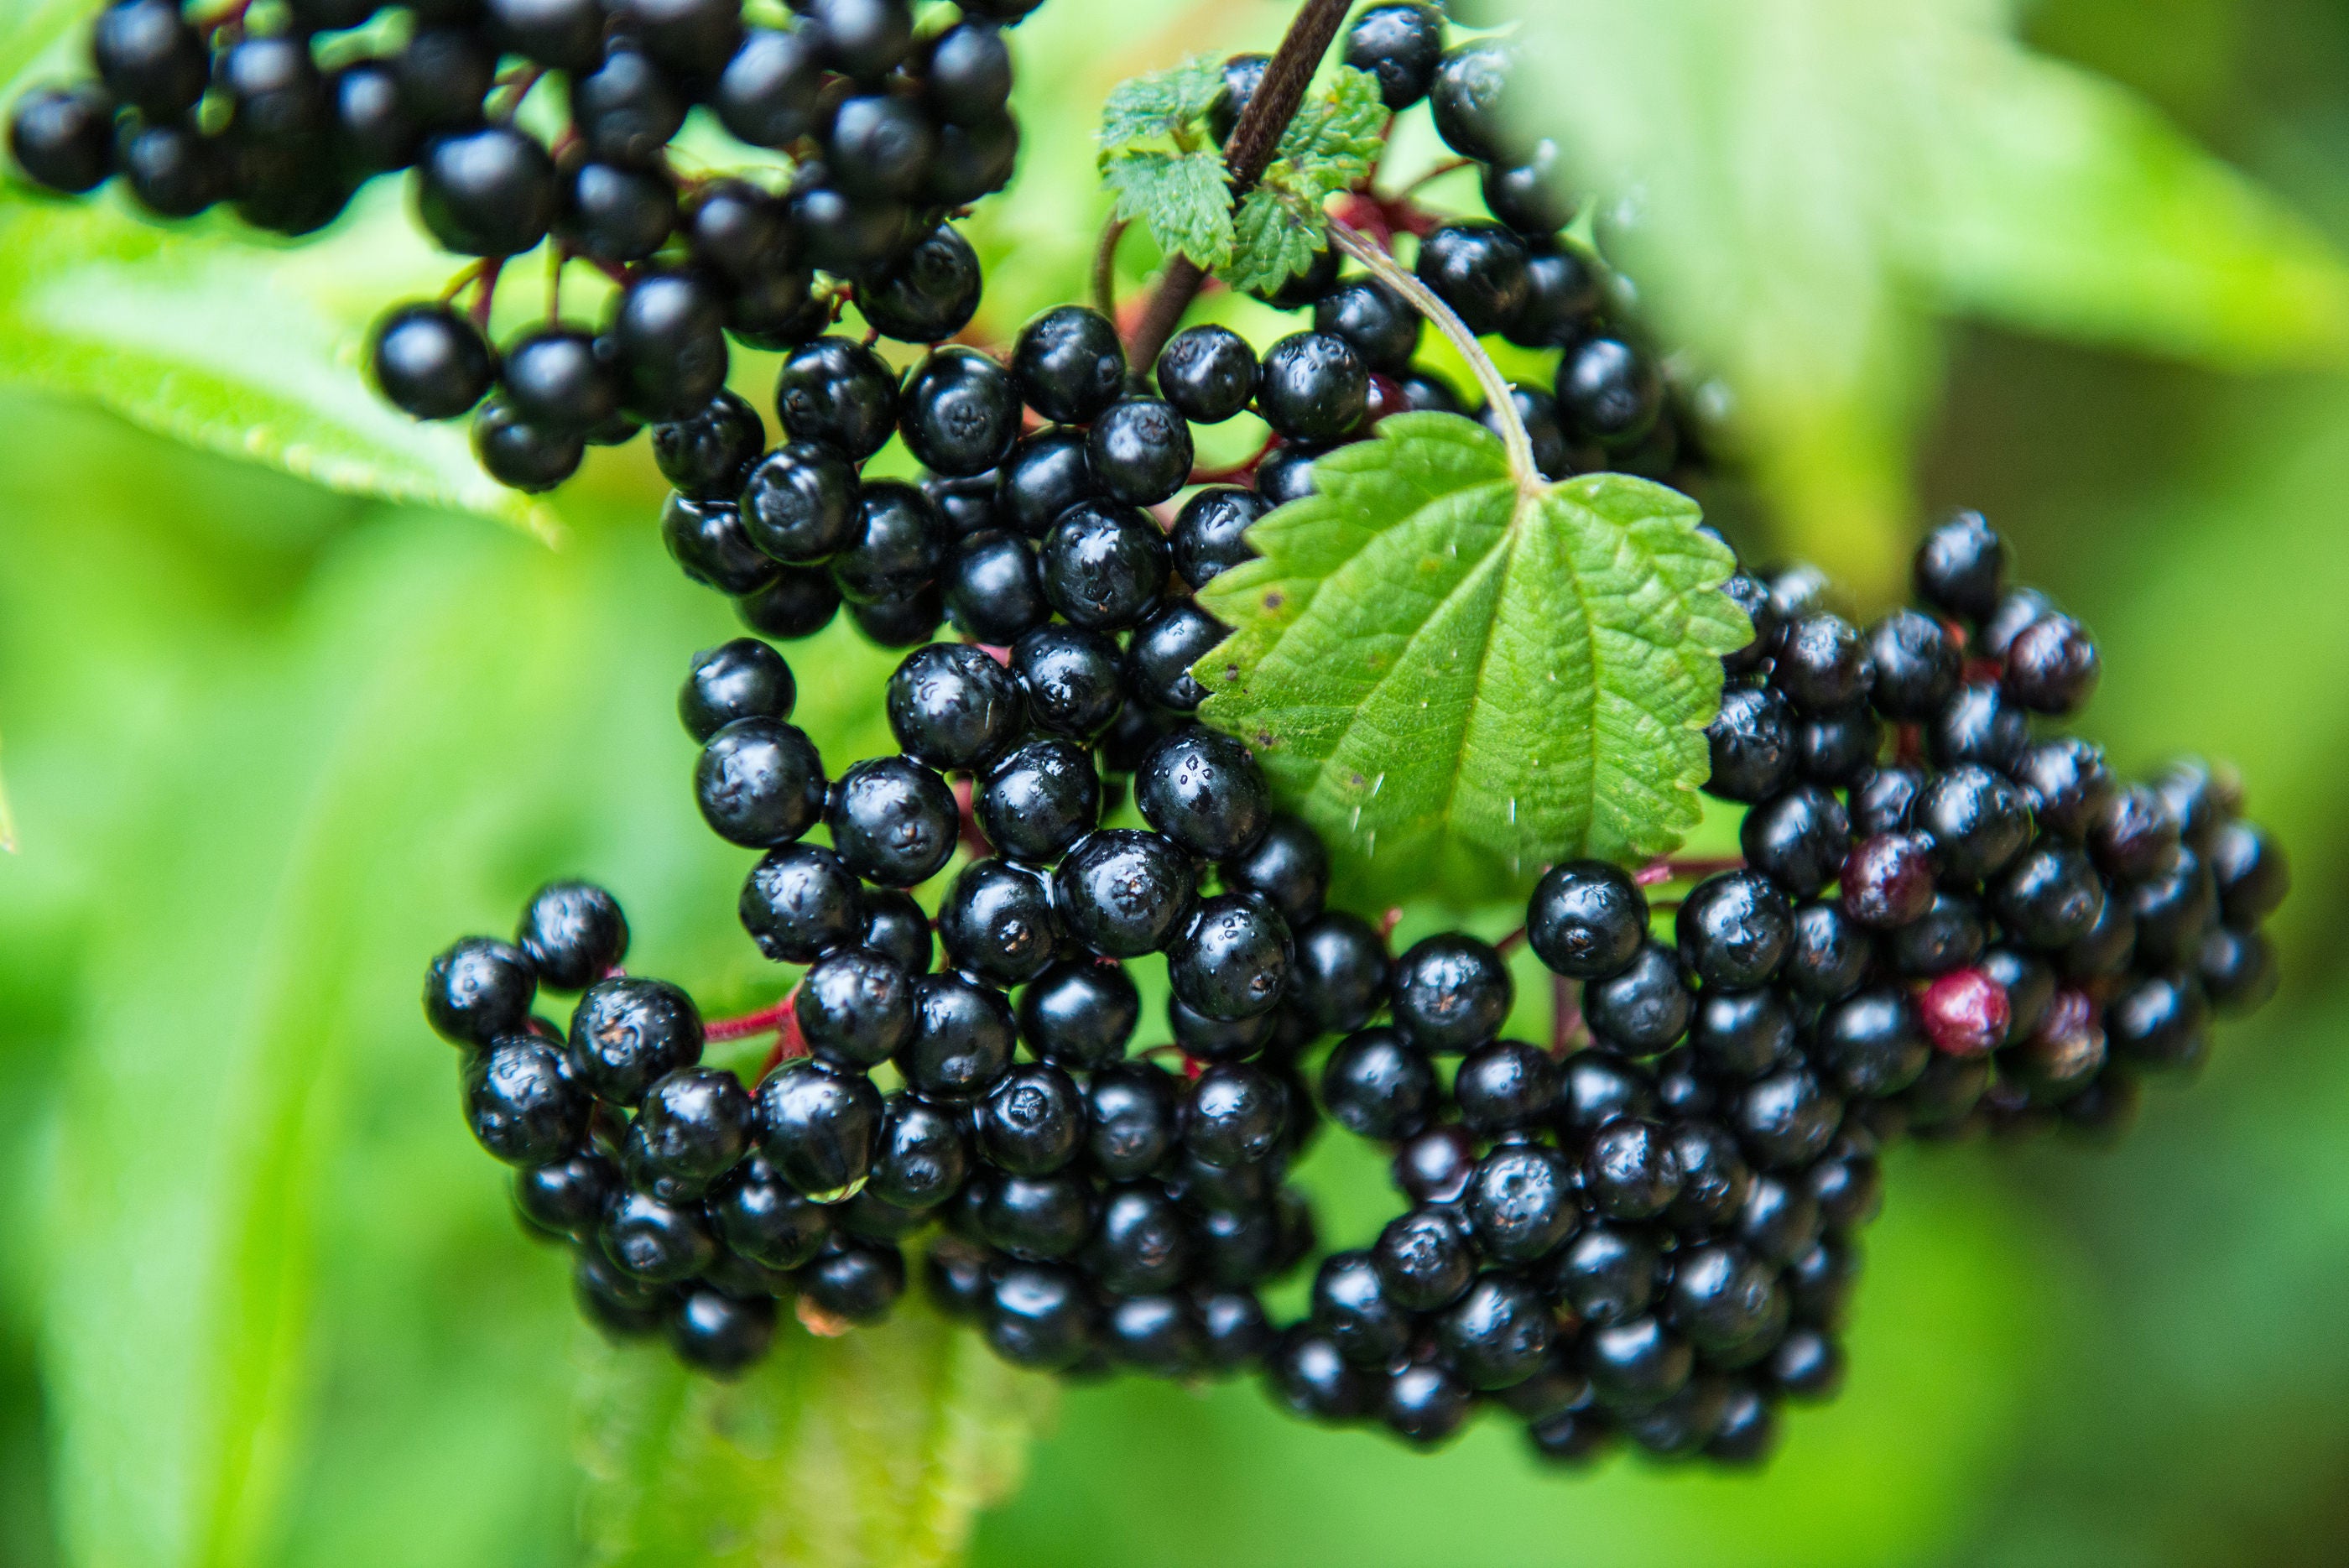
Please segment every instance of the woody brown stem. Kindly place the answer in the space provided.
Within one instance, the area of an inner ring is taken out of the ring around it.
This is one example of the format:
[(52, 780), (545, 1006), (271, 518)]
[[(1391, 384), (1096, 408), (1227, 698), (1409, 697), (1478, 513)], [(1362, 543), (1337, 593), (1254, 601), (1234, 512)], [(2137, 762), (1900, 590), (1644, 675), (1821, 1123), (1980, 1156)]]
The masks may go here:
[[(1226, 146), (1225, 158), (1235, 207), (1259, 181), (1301, 103), (1311, 78), (1349, 10), (1349, 0), (1307, 0), (1292, 21)], [(1187, 257), (1176, 255), (1166, 268), (1136, 329), (1129, 352), (1129, 362), (1141, 370), (1153, 365), (1207, 275)]]

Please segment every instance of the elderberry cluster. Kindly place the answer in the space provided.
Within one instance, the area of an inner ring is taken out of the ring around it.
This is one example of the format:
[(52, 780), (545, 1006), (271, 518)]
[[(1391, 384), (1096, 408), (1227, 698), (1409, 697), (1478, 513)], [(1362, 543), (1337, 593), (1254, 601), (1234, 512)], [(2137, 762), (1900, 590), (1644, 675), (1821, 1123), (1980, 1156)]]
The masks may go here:
[[(2093, 746), (2049, 728), (2086, 701), (2100, 665), (2084, 628), (2006, 576), (2004, 545), (1971, 514), (1935, 530), (1916, 559), (1920, 604), (1862, 628), (1832, 611), (1817, 572), (1738, 573), (1727, 591), (1754, 622), (1710, 731), (1713, 795), (1744, 807), (1737, 862), (1555, 866), (1533, 891), (1521, 939), (1555, 977), (1548, 1043), (1503, 1037), (1516, 998), (1502, 944), (1448, 931), (1391, 955), (1384, 928), (1328, 905), (1330, 857), (1310, 827), (1278, 812), (1246, 744), (1199, 724), (1193, 665), (1225, 636), (1192, 591), (1251, 556), (1246, 528), (1311, 486), (1312, 459), (1402, 409), (1461, 407), (1442, 379), (1414, 366), (1422, 322), (1399, 293), (1323, 259), (1270, 303), (1315, 318), (1264, 352), (1222, 327), (1193, 327), (1136, 368), (1107, 317), (1070, 305), (1035, 317), (1002, 358), (937, 342), (950, 289), (911, 290), (901, 340), (935, 346), (902, 379), (867, 344), (813, 334), (791, 347), (777, 384), (778, 446), (750, 405), (717, 387), (656, 432), (670, 553), (771, 639), (811, 636), (845, 603), (868, 639), (907, 651), (883, 697), (898, 751), (833, 772), (792, 718), (796, 681), (769, 643), (745, 637), (698, 656), (679, 699), (705, 822), (757, 859), (737, 912), (764, 957), (802, 971), (778, 1008), (708, 1027), (684, 992), (618, 972), (626, 929), (608, 895), (577, 883), (542, 889), (512, 944), (471, 938), (435, 961), (425, 998), (434, 1026), (464, 1047), (467, 1115), (484, 1147), (513, 1165), (523, 1219), (571, 1241), (584, 1309), (615, 1334), (665, 1332), (687, 1363), (727, 1376), (765, 1352), (781, 1299), (826, 1332), (888, 1314), (916, 1242), (930, 1293), (1012, 1363), (1078, 1376), (1124, 1368), (1176, 1378), (1257, 1370), (1283, 1408), (1433, 1447), (1485, 1408), (1521, 1424), (1543, 1459), (1575, 1465), (1624, 1441), (1657, 1457), (1750, 1465), (1773, 1449), (1782, 1406), (1832, 1397), (1884, 1149), (1900, 1137), (2125, 1127), (2142, 1075), (2198, 1064), (2208, 1012), (2263, 1002), (2274, 966), (2261, 924), (2285, 893), (2285, 866), (2220, 774), (2196, 763), (2122, 786)], [(1561, 351), (1556, 388), (1512, 390), (1542, 469), (1686, 472), (1703, 460), (1604, 266), (1565, 237), (1550, 146), (1513, 142), (1496, 115), (1511, 63), (1505, 41), (1444, 47), (1440, 12), (1407, 3), (1363, 12), (1346, 47), (1398, 110), (1427, 99), (1446, 142), (1482, 166), (1489, 221), (1443, 223), (1364, 188), (1354, 215), (1421, 236), (1416, 273), (1471, 328)], [(1288, 1167), (1326, 1119), (1389, 1148), (1402, 1210), (1367, 1247), (1327, 1252)], [(1191, 430), (1251, 410), (1272, 431), (1245, 484), (1196, 483)], [(1172, 1044), (1136, 1054), (1139, 959), (1165, 964)], [(754, 1085), (699, 1064), (704, 1040), (778, 1035)], [(1306, 1314), (1274, 1323), (1262, 1288), (1315, 1262)], [(1265, 66), (1230, 61), (1216, 130), (1228, 136)], [(912, 484), (862, 475), (895, 434), (927, 470)], [(921, 242), (935, 278), (978, 276), (943, 225)], [(539, 987), (580, 994), (567, 1032), (530, 1014)], [(913, 898), (962, 851), (930, 915)], [(1146, 828), (1104, 827), (1127, 790)]]
[[(157, 216), (185, 219), (224, 201), (254, 227), (301, 235), (328, 223), (368, 180), (410, 170), (418, 217), (445, 249), (481, 259), (470, 316), (445, 301), (403, 304), (377, 325), (369, 363), (383, 395), (419, 420), (472, 416), (476, 450), (493, 478), (528, 492), (551, 488), (577, 469), (584, 449), (697, 414), (724, 385), (732, 341), (772, 350), (815, 339), (852, 296), (874, 328), (908, 341), (938, 342), (967, 324), (979, 296), (977, 260), (943, 218), (1009, 182), (1019, 145), (1004, 27), (1041, 0), (964, 0), (958, 20), (916, 30), (911, 0), (792, 0), (790, 26), (745, 21), (740, 0), (422, 0), (392, 9), (371, 0), (282, 0), (199, 20), (175, 0), (115, 0), (98, 15), (89, 37), (95, 80), (31, 90), (14, 107), (9, 144), (23, 171), (49, 189), (79, 194), (117, 175), (133, 202)], [(547, 242), (620, 284), (599, 327), (561, 319), (559, 283), (543, 324), (493, 349), (482, 332), (499, 265)], [(679, 174), (668, 149), (697, 106), (744, 145), (788, 153), (791, 166), (707, 178)], [(549, 143), (516, 119), (528, 97), (559, 91), (564, 118)]]
[[(1224, 635), (1185, 593), (1252, 555), (1244, 531), (1273, 506), (1311, 493), (1313, 460), (1402, 410), (1467, 411), (1443, 374), (1416, 363), (1425, 322), (1401, 293), (1322, 249), (1309, 270), (1264, 299), (1278, 310), (1312, 312), (1312, 324), (1263, 350), (1222, 325), (1179, 331), (1150, 366), (1130, 365), (1117, 327), (1099, 311), (1067, 304), (1035, 317), (999, 358), (962, 345), (937, 348), (902, 376), (868, 346), (830, 336), (792, 348), (773, 400), (782, 441), (771, 452), (758, 410), (723, 390), (689, 418), (655, 429), (657, 457), (677, 489), (663, 514), (664, 538), (688, 576), (734, 597), (745, 624), (769, 639), (802, 639), (826, 626), (844, 601), (865, 636), (886, 648), (925, 643), (946, 619), (978, 642), (1006, 648), (1051, 623), (1059, 639), (1129, 632), (1126, 659), (1155, 708), (1186, 712), (1201, 697), (1186, 670)], [(1406, 3), (1366, 9), (1348, 35), (1346, 62), (1377, 75), (1388, 107), (1399, 113), (1426, 99), (1447, 142), (1483, 164), (1487, 218), (1444, 223), (1404, 200), (1356, 192), (1342, 210), (1420, 236), (1417, 275), (1474, 330), (1561, 353), (1555, 389), (1515, 385), (1510, 395), (1543, 472), (1554, 477), (1600, 468), (1683, 477), (1703, 462), (1692, 429), (1627, 310), (1629, 293), (1601, 260), (1560, 234), (1574, 209), (1554, 192), (1555, 145), (1520, 146), (1497, 116), (1512, 54), (1506, 42), (1483, 38), (1445, 50), (1441, 10)], [(1248, 412), (1270, 427), (1264, 452), (1227, 475), (1196, 470), (1193, 425), (1220, 425)], [(938, 230), (936, 276), (968, 278), (968, 302), (906, 327), (876, 317), (884, 337), (933, 343), (977, 301), (978, 269), (950, 229)], [(1247, 55), (1228, 61), (1210, 129), (1227, 139), (1268, 62)], [(926, 472), (918, 483), (860, 480), (860, 470), (895, 434)], [(1163, 527), (1148, 510), (1181, 500)]]
[[(466, 1112), (483, 1147), (513, 1165), (523, 1219), (572, 1241), (583, 1308), (615, 1334), (665, 1331), (683, 1360), (728, 1376), (764, 1353), (781, 1298), (819, 1328), (876, 1321), (905, 1288), (905, 1243), (920, 1236), (930, 1292), (1012, 1363), (1079, 1376), (1124, 1369), (1182, 1378), (1260, 1368), (1277, 1403), (1318, 1422), (1376, 1421), (1416, 1446), (1438, 1445), (1485, 1407), (1522, 1423), (1543, 1459), (1578, 1465), (1624, 1440), (1657, 1457), (1748, 1465), (1773, 1449), (1781, 1406), (1832, 1397), (1886, 1144), (2063, 1125), (2103, 1135), (2125, 1126), (2139, 1077), (2199, 1063), (2206, 1008), (2256, 1006), (2273, 986), (2262, 921), (2285, 893), (2283, 859), (2208, 767), (2177, 766), (2146, 787), (2116, 785), (2093, 746), (2033, 727), (2079, 708), (2098, 670), (2083, 628), (2029, 589), (2006, 589), (2002, 543), (1971, 514), (1935, 530), (1917, 557), (1922, 603), (1859, 630), (1824, 607), (1819, 576), (1799, 568), (1730, 585), (1755, 625), (1712, 732), (1714, 794), (1745, 805), (1743, 866), (1556, 866), (1531, 895), (1522, 940), (1557, 979), (1550, 1044), (1502, 1037), (1516, 998), (1501, 948), (1451, 931), (1391, 957), (1381, 929), (1327, 904), (1329, 858), (1309, 827), (1278, 813), (1245, 745), (1121, 692), (1114, 645), (1057, 623), (1030, 630), (1002, 658), (972, 644), (926, 643), (903, 659), (885, 696), (900, 752), (831, 775), (792, 715), (796, 681), (771, 647), (745, 638), (698, 656), (679, 699), (702, 815), (724, 839), (761, 852), (738, 907), (761, 952), (805, 971), (764, 1026), (783, 1032), (756, 1086), (699, 1064), (705, 1026), (676, 987), (617, 973), (627, 929), (607, 894), (577, 883), (541, 890), (512, 944), (471, 938), (435, 961), (425, 998), (435, 1028), (466, 1047)], [(1320, 1256), (1303, 1318), (1276, 1324), (1259, 1291), (1319, 1251), (1311, 1209), (1286, 1172), (1324, 1118), (1389, 1147), (1404, 1210), (1366, 1247)], [(1164, 954), (1174, 1046), (1131, 1056), (1141, 1003), (1127, 961)], [(1127, 768), (1146, 830), (1100, 826), (1112, 779)], [(530, 1015), (538, 987), (582, 992), (567, 1033)], [(1099, 739), (1123, 704), (1150, 738), (1129, 763)], [(912, 898), (961, 848), (971, 854), (929, 918)], [(1651, 906), (1651, 882), (1692, 884), (1673, 906)]]

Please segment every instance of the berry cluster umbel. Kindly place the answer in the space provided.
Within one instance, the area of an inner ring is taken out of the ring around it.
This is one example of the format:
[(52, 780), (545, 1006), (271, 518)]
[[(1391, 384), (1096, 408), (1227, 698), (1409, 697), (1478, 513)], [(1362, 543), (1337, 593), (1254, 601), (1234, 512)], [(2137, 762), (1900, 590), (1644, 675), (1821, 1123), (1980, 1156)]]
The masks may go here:
[[(193, 19), (176, 0), (117, 0), (99, 13), (89, 34), (93, 79), (29, 91), (14, 108), (9, 142), (20, 169), (49, 189), (80, 194), (113, 177), (145, 212), (180, 220), (225, 201), (251, 225), (292, 235), (322, 228), (367, 181), (408, 171), (422, 225), (449, 251), (480, 259), (450, 293), (476, 289), (470, 314), (445, 300), (401, 305), (377, 325), (369, 363), (382, 394), (419, 420), (472, 416), (476, 452), (493, 478), (526, 492), (548, 489), (574, 472), (585, 449), (698, 414), (724, 385), (732, 342), (775, 350), (818, 337), (852, 296), (874, 330), (909, 342), (938, 342), (968, 324), (979, 296), (977, 261), (944, 218), (1009, 182), (1018, 146), (1005, 27), (1041, 0), (964, 0), (958, 20), (916, 29), (910, 0), (793, 0), (788, 26), (746, 21), (740, 0), (430, 0), (388, 13), (374, 0), (299, 0)], [(502, 264), (547, 244), (557, 251), (545, 321), (494, 349), (483, 333)], [(668, 148), (698, 105), (743, 145), (787, 153), (792, 163), (706, 176), (679, 173)], [(560, 268), (576, 257), (619, 282), (607, 318), (595, 327), (561, 318)], [(559, 95), (566, 117), (551, 143), (532, 133), (521, 111), (533, 94)]]
[[(760, 850), (739, 913), (766, 957), (806, 968), (783, 1006), (753, 1021), (784, 1037), (755, 1088), (698, 1064), (704, 1025), (683, 992), (616, 972), (626, 930), (606, 894), (572, 883), (542, 890), (512, 944), (471, 939), (435, 961), (425, 999), (436, 1028), (467, 1047), (466, 1108), (479, 1139), (512, 1164), (523, 1217), (573, 1241), (583, 1307), (616, 1334), (663, 1331), (688, 1364), (730, 1375), (764, 1352), (782, 1298), (821, 1329), (882, 1317), (905, 1283), (904, 1243), (936, 1224), (922, 1258), (934, 1296), (1013, 1363), (1081, 1376), (1123, 1369), (1184, 1378), (1257, 1369), (1282, 1407), (1323, 1423), (1379, 1422), (1416, 1446), (1441, 1444), (1483, 1407), (1522, 1423), (1540, 1456), (1578, 1464), (1624, 1440), (1657, 1456), (1751, 1464), (1772, 1450), (1781, 1406), (1831, 1397), (1887, 1144), (2062, 1127), (2106, 1137), (2127, 1125), (2141, 1078), (2199, 1064), (2207, 1009), (2254, 1007), (2273, 985), (2262, 921), (2285, 893), (2284, 862), (2211, 769), (2180, 764), (2145, 787), (2115, 784), (2094, 746), (2040, 728), (2085, 701), (2098, 666), (2085, 631), (2030, 590), (2006, 588), (2002, 543), (1971, 514), (1935, 530), (1918, 554), (1920, 605), (1858, 629), (1824, 607), (1824, 581), (1806, 568), (1733, 581), (1756, 638), (1729, 659), (1711, 790), (1745, 806), (1743, 866), (1557, 866), (1531, 896), (1521, 938), (1557, 978), (1551, 1041), (1504, 1038), (1515, 992), (1502, 947), (1454, 931), (1391, 957), (1381, 929), (1327, 903), (1329, 859), (1309, 827), (1277, 812), (1244, 745), (1164, 711), (1130, 761), (1094, 741), (1123, 702), (1112, 662), (1071, 683), (1065, 622), (1033, 630), (1003, 659), (969, 644), (926, 644), (903, 659), (885, 694), (900, 752), (828, 776), (812, 742), (790, 723), (796, 687), (781, 656), (747, 638), (698, 656), (680, 698), (704, 818), (728, 841)], [(1367, 1247), (1320, 1253), (1303, 1319), (1272, 1322), (1259, 1290), (1320, 1251), (1309, 1206), (1285, 1172), (1325, 1119), (1388, 1147), (1403, 1209)], [(1140, 1001), (1127, 961), (1164, 954), (1174, 1046), (1131, 1055)], [(1126, 768), (1148, 830), (1101, 828), (1102, 803)], [(529, 1012), (537, 984), (583, 992), (566, 1033)], [(945, 870), (961, 845), (971, 854), (928, 918), (905, 892)], [(1651, 907), (1646, 887), (1686, 883), (1683, 898)]]

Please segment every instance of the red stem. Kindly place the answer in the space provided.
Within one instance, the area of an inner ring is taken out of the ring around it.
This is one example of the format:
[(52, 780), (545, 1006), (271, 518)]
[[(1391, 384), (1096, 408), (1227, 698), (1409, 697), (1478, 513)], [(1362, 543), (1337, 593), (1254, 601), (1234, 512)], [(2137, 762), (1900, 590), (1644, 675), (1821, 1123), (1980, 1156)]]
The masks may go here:
[(1634, 880), (1640, 886), (1648, 887), (1678, 880), (1695, 880), (1716, 874), (1745, 868), (1746, 861), (1741, 857), (1680, 858), (1660, 857), (1635, 873)]
[(705, 1023), (704, 1037), (707, 1042), (722, 1043), (753, 1037), (788, 1028), (793, 1033), (797, 1033), (793, 1002), (798, 990), (796, 986), (782, 1000), (767, 1008), (737, 1017), (710, 1021)]
[(1552, 975), (1553, 1019), (1551, 1033), (1551, 1053), (1562, 1057), (1581, 1044), (1587, 1035), (1580, 1006), (1580, 987), (1564, 975)]
[(477, 287), (471, 309), (471, 317), (476, 327), (487, 333), (498, 280), (505, 263), (505, 257), (485, 258), (478, 275)]
[(1257, 452), (1240, 464), (1220, 469), (1195, 468), (1187, 482), (1192, 484), (1226, 483), (1252, 477), (1264, 459), (1279, 445), (1279, 437), (1268, 433)]
[(1454, 158), (1439, 163), (1413, 179), (1394, 193), (1396, 198), (1407, 197), (1432, 182), (1462, 169), (1473, 166), (1475, 161), (1465, 158)]
[(1504, 937), (1495, 945), (1495, 950), (1505, 957), (1510, 955), (1523, 946), (1526, 938), (1526, 928), (1520, 926)]

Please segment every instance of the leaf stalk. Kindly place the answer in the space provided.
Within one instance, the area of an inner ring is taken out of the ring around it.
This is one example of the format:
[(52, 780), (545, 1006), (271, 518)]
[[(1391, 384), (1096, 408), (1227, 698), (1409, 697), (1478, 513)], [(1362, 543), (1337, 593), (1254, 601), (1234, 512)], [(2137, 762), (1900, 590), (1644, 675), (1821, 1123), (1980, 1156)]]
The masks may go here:
[(1458, 351), (1475, 376), (1497, 422), (1513, 478), (1521, 494), (1531, 494), (1545, 483), (1535, 462), (1529, 434), (1517, 411), (1509, 385), (1477, 338), (1455, 313), (1384, 249), (1339, 219), (1329, 220), (1332, 243), (1412, 304)]

